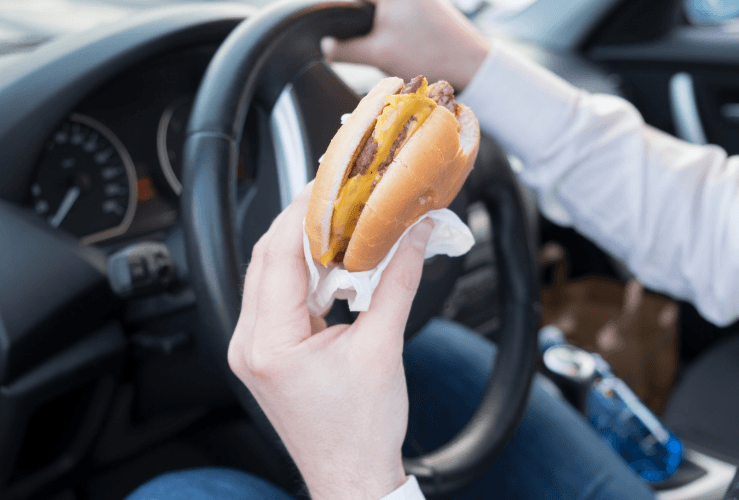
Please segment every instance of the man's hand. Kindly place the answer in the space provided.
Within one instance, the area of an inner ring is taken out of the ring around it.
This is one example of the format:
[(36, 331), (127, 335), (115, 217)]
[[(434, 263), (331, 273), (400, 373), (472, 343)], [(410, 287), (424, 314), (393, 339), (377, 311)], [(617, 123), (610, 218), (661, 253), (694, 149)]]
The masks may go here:
[(229, 348), (228, 359), (232, 369), (251, 391), (274, 426), (300, 470), (314, 500), (337, 499), (377, 500), (401, 486), (405, 481), (400, 449), (407, 429), (408, 399), (402, 356), (404, 327), (421, 277), (424, 252), (432, 227), (430, 221), (419, 224), (401, 244), (375, 292), (370, 310), (361, 313), (353, 325), (337, 325), (327, 329), (324, 319), (310, 316), (305, 302), (308, 280), (303, 251), (303, 223), (312, 187), (312, 182), (276, 220), (255, 246), (247, 272), (241, 314)]
[(458, 91), (462, 91), (470, 81), (484, 60), (490, 48), (490, 41), (458, 10), (443, 0), (376, 0), (376, 11), (373, 31), (368, 36), (341, 42), (331, 39), (324, 39), (323, 46), (327, 60), (367, 64), (377, 67), (392, 76), (399, 76), (406, 81), (422, 73), (429, 81), (446, 80)]

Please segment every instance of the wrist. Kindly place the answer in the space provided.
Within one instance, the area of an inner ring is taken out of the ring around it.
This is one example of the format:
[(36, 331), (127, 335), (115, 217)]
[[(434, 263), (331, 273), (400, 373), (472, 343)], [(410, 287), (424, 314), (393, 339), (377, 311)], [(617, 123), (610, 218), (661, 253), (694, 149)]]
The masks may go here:
[(469, 41), (469, 49), (463, 53), (463, 58), (456, 60), (458, 61), (455, 81), (450, 81), (457, 93), (461, 93), (468, 85), (484, 63), (491, 49), (491, 41), (480, 34)]
[(328, 473), (304, 478), (310, 494), (311, 500), (379, 500), (403, 486), (408, 479), (401, 465), (390, 470), (372, 474), (368, 471), (351, 474), (343, 472), (338, 469)]
[(484, 62), (492, 46), (492, 41), (484, 34), (468, 19), (457, 9), (448, 3), (441, 3), (442, 9), (446, 11), (446, 16), (439, 16), (434, 19), (434, 27), (431, 31), (438, 34), (443, 38), (443, 44), (447, 47), (446, 54), (452, 57), (445, 57), (444, 64), (448, 65), (445, 70), (442, 79), (446, 79), (454, 87), (456, 92), (461, 92), (470, 82)]

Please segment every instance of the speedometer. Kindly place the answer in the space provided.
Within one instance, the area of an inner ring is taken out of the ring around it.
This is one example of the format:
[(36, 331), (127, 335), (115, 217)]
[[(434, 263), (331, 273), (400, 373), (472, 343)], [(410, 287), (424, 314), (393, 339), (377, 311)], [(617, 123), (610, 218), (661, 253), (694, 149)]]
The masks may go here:
[(130, 226), (136, 207), (137, 189), (135, 168), (129, 154), (118, 138), (103, 124), (85, 115), (73, 114), (51, 136), (42, 155), (31, 189), (32, 206), (37, 214), (47, 219), (52, 226), (65, 229), (81, 239), (85, 245), (123, 234)]

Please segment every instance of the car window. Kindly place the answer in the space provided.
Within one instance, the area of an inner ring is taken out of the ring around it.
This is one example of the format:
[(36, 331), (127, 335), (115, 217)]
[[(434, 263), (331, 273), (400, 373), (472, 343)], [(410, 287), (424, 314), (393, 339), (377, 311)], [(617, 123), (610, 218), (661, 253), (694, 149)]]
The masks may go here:
[[(170, 5), (180, 5), (190, 3), (206, 3), (210, 0), (2, 0), (2, 9), (0, 9), (0, 56), (30, 51), (46, 41), (62, 35), (86, 30), (102, 24), (112, 23), (131, 15), (148, 9)], [(495, 21), (521, 10), (538, 0), (449, 0), (470, 18), (475, 18), (478, 14), (485, 12), (486, 21)], [(275, 0), (239, 0), (245, 3), (259, 8)]]
[[(3, 0), (0, 12), (0, 42), (18, 36), (18, 31), (37, 34), (41, 33), (51, 35), (72, 31), (81, 31), (101, 23), (113, 21), (133, 12), (166, 5), (179, 5), (187, 3), (207, 3), (209, 0)], [(520, 10), (537, 0), (450, 0), (463, 12), (470, 13), (484, 9), (503, 15)], [(270, 3), (275, 0), (240, 0), (245, 3), (259, 7)]]
[(739, 22), (739, 0), (684, 0), (684, 9), (686, 16), (691, 23), (698, 25), (713, 25)]
[(534, 3), (537, 0), (451, 0), (455, 6), (469, 17), (474, 17), (481, 12), (485, 11), (487, 15), (497, 18), (501, 18), (521, 10)]

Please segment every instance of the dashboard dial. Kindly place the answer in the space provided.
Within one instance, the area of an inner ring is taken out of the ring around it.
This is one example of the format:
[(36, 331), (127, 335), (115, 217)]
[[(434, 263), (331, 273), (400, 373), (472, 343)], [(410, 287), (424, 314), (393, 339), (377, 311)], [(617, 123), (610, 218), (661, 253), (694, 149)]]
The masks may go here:
[[(182, 193), (182, 159), (188, 123), (194, 102), (192, 97), (184, 97), (173, 102), (162, 114), (159, 121), (157, 132), (157, 151), (162, 173), (173, 193), (178, 196)], [(251, 174), (245, 168), (245, 160), (247, 152), (246, 142), (242, 140), (239, 153), (237, 168), (237, 177), (240, 181), (245, 178), (249, 179)]]
[(160, 119), (157, 132), (157, 151), (163, 174), (174, 193), (179, 196), (182, 191), (181, 177), (182, 161), (182, 154), (186, 137), (186, 129), (193, 102), (191, 98), (185, 98), (175, 102), (166, 109)]
[(36, 175), (31, 186), (31, 201), (33, 209), (37, 214), (47, 219), (52, 226), (65, 229), (81, 239), (85, 245), (123, 234), (130, 225), (136, 208), (137, 196), (137, 182), (135, 168), (130, 156), (121, 142), (109, 129), (96, 120), (85, 115), (73, 114), (51, 136), (41, 157)]

